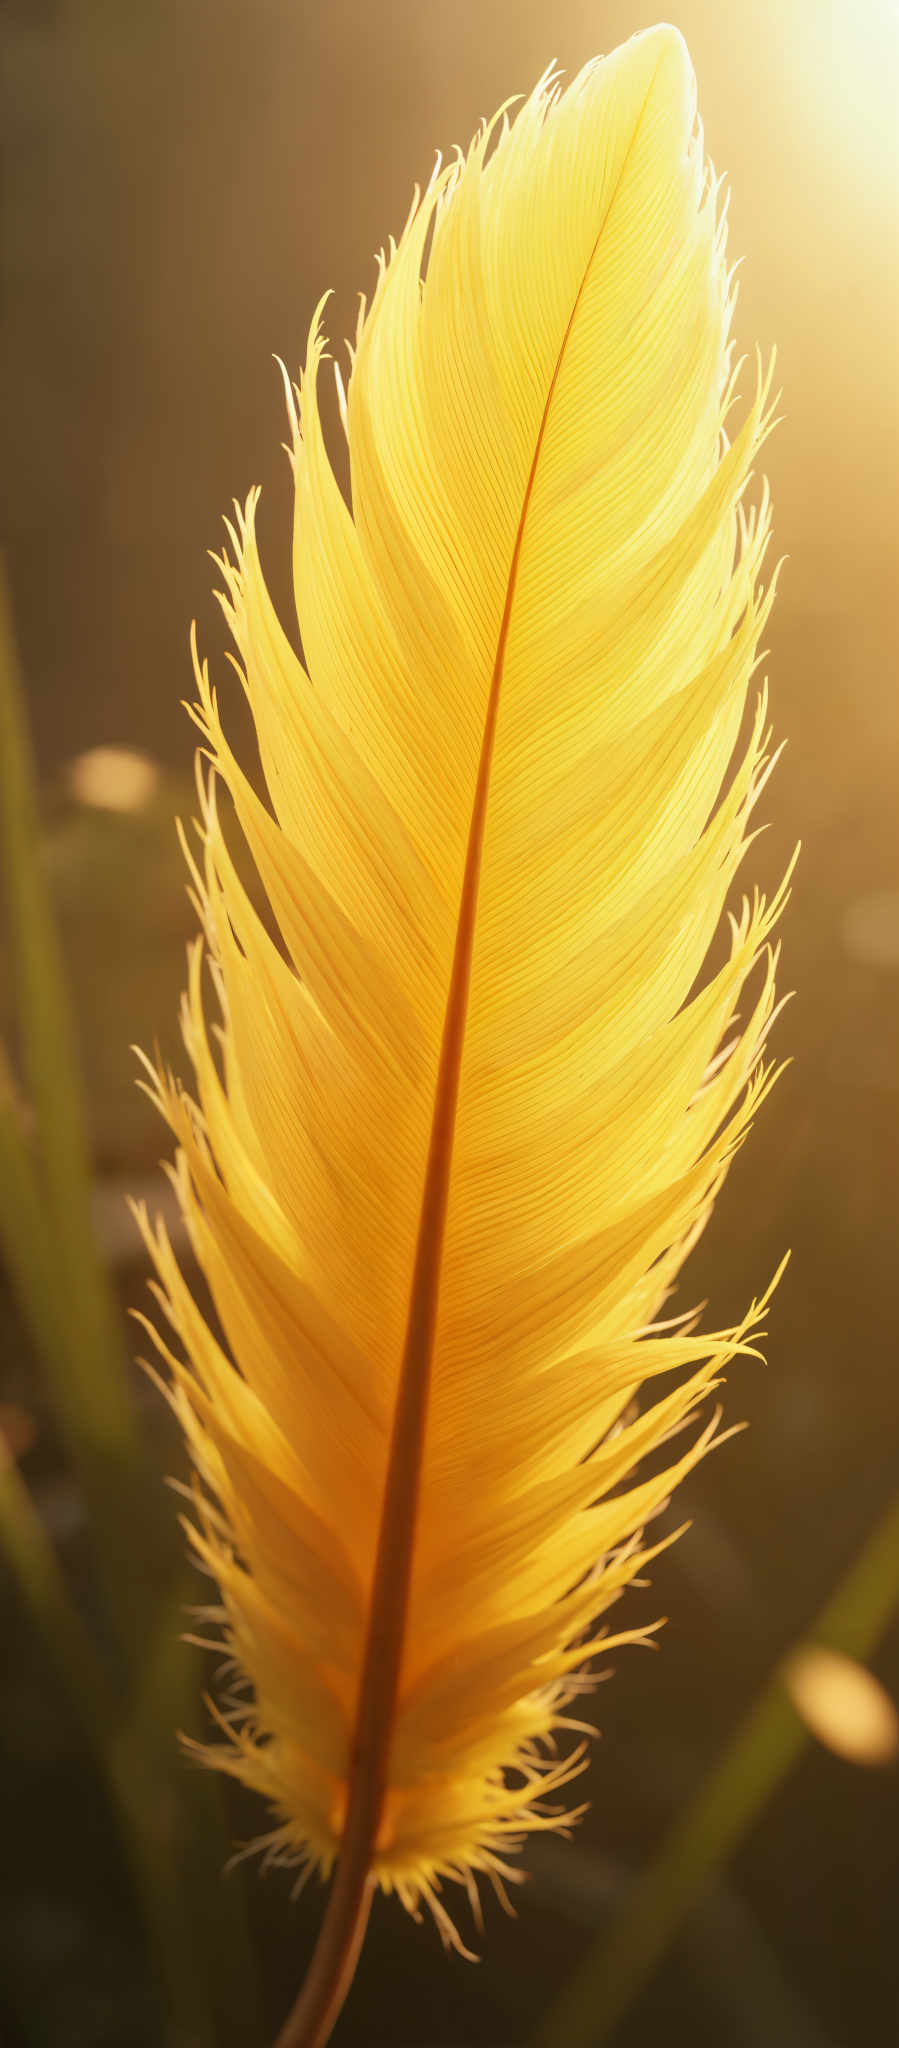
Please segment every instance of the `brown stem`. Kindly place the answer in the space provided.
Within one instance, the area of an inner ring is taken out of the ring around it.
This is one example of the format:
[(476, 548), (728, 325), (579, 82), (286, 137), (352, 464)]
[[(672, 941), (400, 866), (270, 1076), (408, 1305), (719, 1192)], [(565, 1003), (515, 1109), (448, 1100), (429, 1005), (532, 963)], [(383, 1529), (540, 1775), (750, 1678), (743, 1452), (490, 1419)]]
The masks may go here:
[(366, 1863), (361, 1869), (357, 1860), (355, 1868), (344, 1851), (338, 1865), (313, 1959), (296, 2003), (277, 2038), (274, 2048), (325, 2048), (352, 1980), (366, 1929), (374, 1888)]

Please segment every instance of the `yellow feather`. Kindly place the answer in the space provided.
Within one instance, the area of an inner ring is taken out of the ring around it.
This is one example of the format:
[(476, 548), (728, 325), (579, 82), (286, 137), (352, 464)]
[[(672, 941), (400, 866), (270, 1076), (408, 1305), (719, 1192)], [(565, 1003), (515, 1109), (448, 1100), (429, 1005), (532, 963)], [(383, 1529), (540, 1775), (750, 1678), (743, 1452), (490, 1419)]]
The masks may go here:
[[(677, 31), (659, 27), (585, 69), (565, 93), (547, 76), (512, 120), (502, 114), (417, 199), (360, 318), (344, 400), (353, 509), (338, 489), (319, 418), (320, 307), (291, 409), (295, 513), (293, 564), (303, 661), (276, 617), (259, 564), (253, 492), (231, 527), (222, 598), (255, 722), (270, 808), (233, 757), (205, 667), (197, 670), (202, 858), (191, 868), (206, 941), (193, 949), (183, 1020), (196, 1100), (164, 1072), (151, 1085), (179, 1143), (173, 1183), (222, 1328), (215, 1334), (191, 1297), (162, 1226), (142, 1223), (183, 1363), (159, 1340), (199, 1478), (192, 1541), (221, 1586), (221, 1632), (250, 1684), (209, 1756), (272, 1802), (278, 1848), (354, 1871), (359, 1898), (376, 1882), (454, 1931), (437, 1894), (444, 1878), (504, 1877), (522, 1835), (560, 1821), (546, 1801), (584, 1762), (554, 1749), (587, 1663), (608, 1641), (596, 1623), (647, 1559), (638, 1534), (711, 1441), (715, 1421), (660, 1474), (642, 1480), (635, 1468), (695, 1410), (760, 1318), (708, 1336), (655, 1320), (772, 1075), (760, 1062), (775, 998), (769, 936), (785, 899), (743, 901), (723, 965), (697, 981), (750, 835), (769, 745), (763, 692), (740, 759), (732, 764), (771, 594), (758, 581), (771, 523), (767, 492), (747, 515), (742, 497), (770, 415), (766, 373), (732, 442), (731, 284), (717, 186), (704, 163), (689, 60)], [(228, 791), (281, 935), (276, 944), (243, 887), (218, 816), (216, 778)], [(633, 1419), (631, 1403), (645, 1381), (680, 1370), (674, 1389)], [(206, 1025), (205, 955), (219, 1014)]]

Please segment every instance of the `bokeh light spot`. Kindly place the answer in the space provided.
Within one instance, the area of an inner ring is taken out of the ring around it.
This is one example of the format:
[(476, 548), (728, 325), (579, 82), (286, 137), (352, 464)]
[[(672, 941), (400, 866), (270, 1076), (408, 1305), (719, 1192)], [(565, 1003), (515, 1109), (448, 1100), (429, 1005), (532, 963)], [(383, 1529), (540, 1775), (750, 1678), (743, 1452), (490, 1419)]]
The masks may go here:
[(785, 1685), (795, 1710), (819, 1741), (846, 1760), (863, 1765), (883, 1765), (899, 1756), (899, 1713), (881, 1683), (862, 1665), (842, 1653), (814, 1644), (803, 1646), (790, 1656), (784, 1670)]
[(149, 757), (129, 747), (102, 745), (86, 751), (70, 763), (68, 774), (69, 786), (76, 800), (86, 806), (121, 812), (142, 810), (151, 799), (158, 785), (159, 773), (157, 766)]

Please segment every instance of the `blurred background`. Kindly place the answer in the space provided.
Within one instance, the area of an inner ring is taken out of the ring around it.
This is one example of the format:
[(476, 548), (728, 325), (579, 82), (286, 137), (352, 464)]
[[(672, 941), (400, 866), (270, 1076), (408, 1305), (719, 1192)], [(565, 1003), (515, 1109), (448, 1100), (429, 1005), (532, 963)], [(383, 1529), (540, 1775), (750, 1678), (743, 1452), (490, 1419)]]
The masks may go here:
[[(899, 1142), (897, 736), (897, 0), (681, 0), (674, 12), (696, 67), (708, 152), (731, 182), (730, 249), (742, 258), (737, 343), (778, 349), (783, 422), (764, 454), (774, 493), (776, 550), (789, 556), (768, 638), (774, 724), (790, 743), (762, 805), (770, 827), (752, 855), (753, 876), (773, 884), (799, 836), (805, 847), (784, 926), (783, 985), (799, 992), (776, 1030), (775, 1051), (795, 1061), (759, 1121), (683, 1281), (678, 1305), (709, 1298), (709, 1326), (738, 1317), (790, 1245), (793, 1259), (769, 1315), (768, 1363), (732, 1370), (728, 1414), (752, 1427), (691, 1477), (676, 1508), (694, 1527), (631, 1601), (631, 1618), (670, 1614), (658, 1657), (624, 1655), (595, 1703), (602, 1734), (590, 1773), (591, 1811), (572, 1844), (535, 1849), (516, 1924), (489, 1905), (480, 1968), (441, 1958), (437, 1936), (380, 1903), (335, 2048), (520, 2044), (773, 1665), (815, 1612), (894, 1487), (899, 1445), (895, 1199)], [(231, 500), (260, 483), (262, 551), (288, 621), (289, 496), (282, 395), (273, 353), (295, 368), (321, 290), (334, 342), (354, 327), (357, 291), (372, 287), (375, 250), (404, 222), (413, 181), (555, 57), (567, 72), (658, 18), (635, 0), (455, 0), (6, 0), (0, 30), (6, 171), (3, 210), (3, 540), (40, 783), (42, 848), (72, 982), (88, 1108), (96, 1225), (122, 1304), (144, 1300), (145, 1264), (122, 1193), (159, 1190), (163, 1130), (135, 1086), (134, 1039), (177, 1057), (177, 1003), (192, 920), (171, 818), (192, 808), (188, 628), (193, 616), (239, 730), (209, 559)], [(864, 1768), (813, 1744), (614, 2036), (622, 2048), (668, 2040), (752, 2048), (861, 2048), (890, 2039), (899, 2007), (899, 1785), (896, 1764)], [(0, 2032), (3, 2043), (169, 2044), (104, 1793), (69, 1708), (7, 1579), (0, 1576), (3, 1801)], [(85, 1505), (59, 1444), (22, 1315), (3, 1298), (1, 1371), (6, 1434), (73, 1588), (87, 1587)], [(220, 1881), (247, 1901), (267, 2040), (296, 1989), (322, 1907), (313, 1886), (292, 1904), (289, 1876), (252, 1870)], [(134, 1396), (160, 1472), (177, 1464), (159, 1399), (134, 1373)], [(899, 1631), (894, 1627), (873, 1662), (886, 1690), (899, 1698)], [(264, 1816), (235, 1798), (225, 1825), (238, 1842), (260, 1830)], [(0, 977), (0, 1029), (15, 1055), (11, 976)]]

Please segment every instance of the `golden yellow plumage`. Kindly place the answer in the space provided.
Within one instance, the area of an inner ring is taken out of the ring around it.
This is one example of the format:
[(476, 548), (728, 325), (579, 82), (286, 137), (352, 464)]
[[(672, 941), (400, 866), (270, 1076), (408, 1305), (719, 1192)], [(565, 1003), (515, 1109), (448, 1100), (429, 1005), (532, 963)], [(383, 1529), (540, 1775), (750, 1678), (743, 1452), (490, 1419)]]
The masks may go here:
[[(299, 658), (272, 608), (256, 551), (254, 493), (231, 530), (223, 599), (255, 721), (271, 809), (261, 802), (230, 751), (205, 669), (197, 663), (197, 718), (213, 773), (200, 779), (202, 853), (193, 878), (205, 935), (193, 951), (183, 1021), (197, 1101), (162, 1072), (151, 1083), (179, 1143), (174, 1177), (191, 1242), (214, 1299), (226, 1351), (193, 1302), (161, 1225), (143, 1224), (185, 1363), (169, 1353), (174, 1397), (199, 1476), (193, 1544), (221, 1585), (223, 1633), (252, 1689), (213, 1756), (272, 1802), (279, 1842), (328, 1869), (336, 1856), (450, 1924), (436, 1895), (443, 1877), (503, 1876), (517, 1838), (554, 1820), (543, 1803), (580, 1765), (554, 1752), (580, 1672), (602, 1643), (597, 1620), (646, 1559), (638, 1533), (710, 1439), (708, 1429), (658, 1477), (631, 1477), (639, 1460), (696, 1408), (756, 1321), (706, 1336), (656, 1318), (770, 1078), (760, 1061), (774, 997), (769, 936), (783, 900), (743, 902), (723, 966), (696, 983), (745, 846), (768, 743), (763, 692), (737, 765), (730, 770), (771, 593), (758, 583), (770, 525), (767, 496), (747, 515), (741, 498), (769, 418), (765, 375), (731, 444), (730, 284), (716, 186), (704, 165), (689, 62), (677, 31), (658, 28), (584, 70), (565, 93), (546, 78), (512, 121), (503, 114), (417, 200), (360, 320), (344, 404), (353, 509), (339, 491), (323, 441), (316, 388), (324, 344), (318, 310), (292, 417)], [(240, 882), (216, 810), (215, 777), (227, 788), (282, 937), (273, 941)], [(628, 1420), (641, 1384), (680, 1367), (673, 1393)], [(220, 1017), (205, 1024), (204, 956)]]

